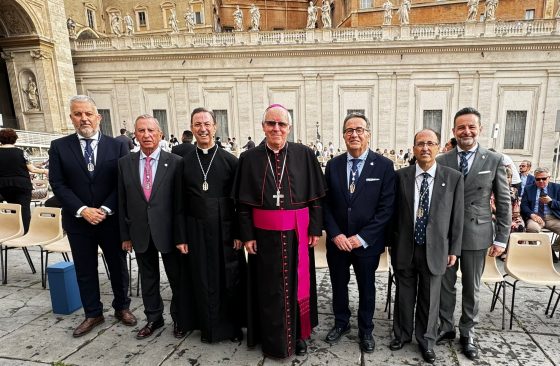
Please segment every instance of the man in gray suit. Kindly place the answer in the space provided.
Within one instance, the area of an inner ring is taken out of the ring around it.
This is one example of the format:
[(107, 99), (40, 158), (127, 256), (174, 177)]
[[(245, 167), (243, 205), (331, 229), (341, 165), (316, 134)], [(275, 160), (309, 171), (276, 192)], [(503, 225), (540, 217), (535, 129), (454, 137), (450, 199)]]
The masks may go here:
[[(391, 256), (396, 278), (396, 295), (393, 327), (394, 337), (390, 344), (390, 349), (394, 351), (401, 349), (405, 343), (411, 342), (413, 329), (425, 362), (434, 363), (436, 356), (433, 349), (436, 342), (441, 282), (447, 267), (452, 267), (461, 251), (461, 242), (463, 231), (464, 202), (462, 174), (454, 169), (437, 164), (435, 159), (439, 149), (439, 138), (433, 130), (425, 129), (415, 134), (413, 151), (417, 164), (397, 170), (395, 212), (392, 227)], [(416, 303), (416, 318), (413, 314)]]
[[(437, 340), (438, 344), (455, 338), (454, 319), (453, 315), (456, 301), (456, 291), (455, 286), (459, 264), (462, 272), (462, 313), (459, 323), (460, 340), (465, 356), (472, 360), (478, 358), (478, 350), (474, 341), (475, 327), (478, 323), (480, 281), (487, 253), (491, 256), (500, 256), (504, 251), (509, 237), (511, 222), (511, 202), (505, 168), (502, 164), (502, 156), (480, 146), (477, 140), (482, 129), (479, 112), (471, 106), (460, 110), (455, 114), (453, 131), (458, 143), (457, 147), (437, 158), (437, 163), (461, 171), (464, 176), (464, 223), (461, 256), (458, 262), (447, 270), (442, 281), (440, 312), (440, 332)], [(490, 199), (494, 193), (496, 210), (495, 215), (495, 226), (493, 231)]]
[(149, 115), (140, 115), (135, 122), (135, 136), (141, 147), (139, 152), (129, 154), (119, 160), (118, 171), (118, 180), (120, 232), (123, 250), (128, 251), (135, 250), (138, 265), (147, 324), (136, 335), (136, 339), (143, 339), (152, 335), (154, 331), (164, 325), (163, 314), (163, 304), (160, 292), (159, 254), (160, 252), (172, 292), (171, 313), (174, 324), (173, 333), (176, 338), (184, 338), (185, 332), (180, 321), (179, 310), (180, 254), (174, 241), (174, 231), (173, 219), (182, 220), (182, 212), (174, 197), (174, 187), (181, 185), (182, 157), (164, 151), (158, 146), (163, 135), (157, 119)]

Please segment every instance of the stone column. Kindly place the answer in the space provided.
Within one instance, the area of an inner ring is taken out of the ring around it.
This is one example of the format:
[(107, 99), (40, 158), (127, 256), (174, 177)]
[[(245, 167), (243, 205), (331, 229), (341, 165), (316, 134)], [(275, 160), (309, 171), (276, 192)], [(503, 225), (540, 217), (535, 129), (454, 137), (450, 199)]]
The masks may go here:
[(304, 104), (300, 105), (303, 109), (301, 114), (303, 118), (298, 129), (301, 140), (305, 143), (316, 140), (317, 129), (316, 122), (319, 122), (319, 133), (321, 136), (321, 140), (324, 140), (323, 136), (324, 126), (323, 122), (320, 118), (319, 104), (320, 92), (318, 91), (317, 74), (315, 73), (309, 73), (307, 74), (303, 74), (304, 88), (302, 95)]
[(245, 145), (248, 136), (251, 136), (254, 140), (255, 130), (254, 132), (255, 125), (252, 121), (252, 111), (251, 106), (246, 102), (250, 100), (251, 91), (250, 88), (250, 82), (248, 76), (235, 77), (236, 93), (235, 91), (236, 105), (235, 111), (237, 112), (237, 116), (234, 116), (233, 125), (234, 136), (238, 136), (237, 140), (239, 147)]
[[(422, 125), (422, 121), (415, 121), (414, 114), (414, 107), (415, 103), (411, 101), (410, 87), (411, 79), (411, 73), (404, 73), (396, 72), (395, 89), (394, 87), (395, 93), (393, 99), (395, 117), (394, 130), (398, 131), (399, 139), (404, 139), (405, 146), (411, 146), (414, 133)], [(390, 131), (391, 122), (389, 122), (385, 128), (380, 127), (380, 136), (382, 131)], [(389, 136), (385, 136), (380, 142), (380, 144), (385, 144), (389, 143)], [(390, 147), (385, 145), (385, 149)]]
[(252, 101), (251, 110), (249, 116), (249, 122), (251, 123), (255, 136), (251, 136), (257, 146), (261, 140), (264, 136), (261, 126), (261, 121), (262, 115), (266, 106), (265, 105), (264, 94), (265, 96), (264, 83), (264, 75), (259, 74), (257, 75), (251, 75), (249, 79), (250, 87), (250, 100)]
[(333, 86), (334, 78), (334, 74), (320, 74), (318, 80), (319, 81), (318, 85), (320, 96), (320, 105), (321, 109), (320, 116), (320, 120), (322, 132), (321, 133), (324, 146), (328, 146), (328, 142), (332, 141), (336, 149), (344, 146), (344, 141), (342, 140), (341, 127), (341, 123), (335, 114), (334, 109), (335, 104)]
[(173, 85), (172, 88), (173, 98), (172, 96), (173, 104), (173, 108), (175, 111), (175, 125), (170, 129), (176, 131), (175, 135), (180, 137), (183, 131), (190, 128), (190, 111), (188, 107), (185, 81), (184, 77), (174, 76), (171, 79)]

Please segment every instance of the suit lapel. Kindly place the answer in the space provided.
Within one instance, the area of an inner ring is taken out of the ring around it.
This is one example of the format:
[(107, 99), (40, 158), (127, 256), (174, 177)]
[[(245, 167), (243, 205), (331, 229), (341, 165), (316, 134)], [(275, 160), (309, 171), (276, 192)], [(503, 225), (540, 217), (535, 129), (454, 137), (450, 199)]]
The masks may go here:
[(131, 158), (127, 161), (129, 162), (128, 167), (129, 173), (132, 178), (134, 187), (136, 187), (139, 193), (144, 200), (145, 197), (142, 186), (142, 183), (140, 179), (140, 152), (131, 153)]
[(364, 166), (363, 167), (360, 175), (357, 182), (355, 192), (351, 196), (352, 201), (358, 196), (360, 191), (362, 190), (364, 186), (366, 181), (366, 177), (370, 176), (375, 167), (375, 161), (377, 156), (370, 150), (364, 162)]
[(74, 154), (79, 165), (87, 176), (89, 178), (91, 178), (86, 166), (84, 156), (82, 152), (81, 147), (80, 141), (77, 135), (75, 133), (72, 140), (70, 144), (70, 149)]
[(161, 150), (156, 173), (154, 179), (153, 186), (150, 198), (153, 198), (167, 173), (168, 162), (170, 157), (168, 153), (162, 150)]
[(339, 160), (339, 165), (341, 166), (337, 166), (334, 170), (338, 173), (338, 178), (340, 185), (342, 193), (347, 203), (351, 202), (350, 201), (348, 186), (347, 171), (347, 163), (348, 165), (347, 159), (347, 155), (345, 154), (343, 158)]
[(485, 164), (488, 152), (487, 150), (479, 146), (478, 150), (473, 158), (473, 162), (468, 172), (467, 177), (465, 177), (465, 181), (475, 179), (469, 177), (476, 177), (480, 171), (481, 171)]
[(106, 145), (104, 140), (105, 140), (104, 136), (99, 132), (100, 133), (98, 143), (96, 148), (97, 152), (97, 154), (95, 158), (95, 165), (96, 169), (94, 169), (93, 178), (94, 180), (97, 174), (101, 169), (97, 169), (98, 166), (100, 168), (103, 163), (106, 159), (106, 151), (105, 147)]
[(415, 175), (415, 166), (410, 167), (412, 168), (407, 168), (403, 178), (404, 178), (402, 183), (404, 187), (403, 191), (407, 210), (407, 213), (411, 215), (413, 219), (412, 222), (415, 222), (414, 205), (414, 197), (416, 188)]
[(432, 193), (430, 201), (430, 211), (429, 209), (430, 216), (433, 214), (437, 214), (437, 207), (435, 207), (439, 202), (443, 202), (442, 200), (438, 200), (438, 197), (444, 197), (445, 192), (447, 189), (446, 185), (447, 177), (443, 170), (436, 166), (436, 170), (432, 189)]

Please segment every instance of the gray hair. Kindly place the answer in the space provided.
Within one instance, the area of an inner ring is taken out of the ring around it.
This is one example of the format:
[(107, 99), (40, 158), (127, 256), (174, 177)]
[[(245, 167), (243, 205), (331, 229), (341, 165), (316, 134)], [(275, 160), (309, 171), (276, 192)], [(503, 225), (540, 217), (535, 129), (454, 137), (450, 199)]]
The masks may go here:
[(550, 172), (548, 168), (544, 167), (539, 167), (534, 170), (534, 175), (545, 173), (546, 174), (549, 176), (550, 176)]
[(291, 115), (288, 110), (288, 109), (283, 106), (279, 104), (272, 104), (266, 108), (263, 114), (261, 123), (264, 124), (266, 115), (269, 110), (276, 108), (284, 110), (286, 115), (287, 115), (288, 123), (291, 127), (292, 125), (292, 119)]
[(352, 118), (359, 118), (365, 121), (366, 123), (366, 129), (370, 130), (370, 124), (368, 119), (363, 113), (357, 112), (351, 112), (353, 113), (349, 113), (344, 119), (343, 124), (343, 132), (344, 132), (346, 124), (347, 121)]
[(94, 109), (97, 114), (98, 112), (97, 107), (95, 102), (94, 99), (89, 96), (85, 95), (76, 95), (70, 98), (70, 105), (72, 105), (74, 103), (80, 103), (85, 102), (90, 104)]
[(159, 121), (156, 118), (149, 114), (142, 114), (135, 119), (134, 125), (134, 129), (136, 130), (136, 126), (138, 121), (141, 119), (148, 119), (153, 121), (156, 125), (159, 131), (162, 131)]

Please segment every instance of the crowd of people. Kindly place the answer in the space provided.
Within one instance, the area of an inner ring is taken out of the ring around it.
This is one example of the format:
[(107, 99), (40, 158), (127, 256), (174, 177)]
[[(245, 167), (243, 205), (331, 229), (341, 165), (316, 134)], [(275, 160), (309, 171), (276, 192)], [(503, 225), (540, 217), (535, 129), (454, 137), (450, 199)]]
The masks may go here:
[[(203, 107), (192, 110), (189, 128), (169, 153), (162, 145), (163, 135), (159, 121), (149, 114), (136, 117), (133, 136), (140, 148), (135, 152), (124, 130), (118, 138), (106, 137), (99, 129), (101, 117), (92, 98), (78, 94), (70, 100), (70, 118), (77, 133), (53, 141), (49, 153), (49, 182), (63, 210), (63, 225), (72, 250), (85, 318), (73, 331), (74, 338), (85, 335), (104, 321), (97, 269), (97, 247), (103, 250), (110, 272), (115, 318), (130, 327), (138, 323), (129, 306), (126, 252), (136, 252), (146, 321), (135, 336), (145, 340), (164, 324), (164, 307), (160, 292), (159, 255), (172, 290), (171, 313), (174, 337), (181, 338), (194, 329), (200, 330), (201, 342), (241, 341), (246, 333), (248, 347), (260, 344), (263, 354), (278, 359), (307, 354), (307, 342), (318, 323), (314, 252), (324, 229), (326, 233), (326, 252), (331, 284), (334, 321), (324, 340), (332, 345), (353, 328), (348, 289), (352, 265), (359, 290), (357, 318), (358, 348), (365, 353), (374, 352), (375, 272), (384, 249), (389, 246), (397, 284), (391, 350), (398, 351), (415, 338), (424, 361), (432, 363), (436, 360), (434, 345), (459, 339), (464, 355), (471, 360), (478, 359), (477, 333), (480, 283), (486, 255), (504, 255), (510, 230), (535, 232), (546, 228), (560, 234), (560, 186), (551, 182), (548, 168), (536, 168), (532, 177), (530, 161), (519, 164), (518, 182), (512, 182), (514, 162), (478, 143), (483, 118), (475, 108), (461, 108), (453, 119), (453, 139), (442, 148), (438, 133), (426, 128), (415, 133), (412, 150), (377, 153), (370, 149), (371, 127), (366, 115), (351, 112), (344, 120), (342, 134), (347, 153), (335, 155), (333, 143), (315, 150), (305, 145), (286, 141), (293, 124), (289, 111), (277, 103), (265, 109), (261, 123), (265, 138), (258, 146), (249, 137), (239, 158), (220, 147), (214, 111)], [(10, 129), (0, 130), (0, 192), (6, 199), (29, 207), (29, 172), (35, 169), (23, 153), (13, 146), (17, 137)], [(456, 283), (459, 268), (462, 285), (460, 319), (455, 323)], [(317, 156), (324, 148), (330, 156), (323, 173)], [(412, 160), (410, 165), (395, 171), (395, 159)]]

